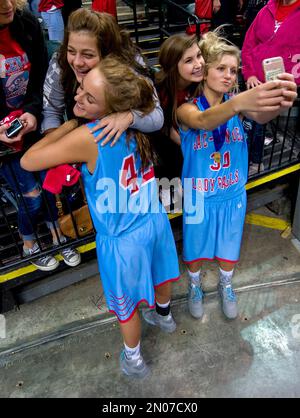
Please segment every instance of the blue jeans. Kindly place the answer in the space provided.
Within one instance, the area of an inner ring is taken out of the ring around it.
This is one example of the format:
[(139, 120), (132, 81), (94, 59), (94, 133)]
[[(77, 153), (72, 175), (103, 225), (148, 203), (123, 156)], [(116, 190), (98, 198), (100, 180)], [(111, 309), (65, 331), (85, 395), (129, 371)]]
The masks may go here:
[[(18, 223), (19, 231), (22, 236), (23, 240), (34, 240), (36, 236), (35, 232), (36, 230), (38, 220), (38, 216), (44, 205), (41, 193), (36, 196), (24, 196), (35, 189), (40, 190), (39, 184), (33, 173), (25, 170), (20, 166), (20, 156), (17, 156), (9, 161), (0, 163), (0, 176), (5, 179), (15, 194), (18, 207)], [(57, 225), (57, 212), (55, 196), (48, 192), (44, 192), (51, 214), (46, 209), (43, 211), (45, 220), (49, 228), (53, 228), (53, 221), (56, 227)], [(40, 172), (41, 181), (43, 181), (47, 171)]]
[(48, 31), (48, 35), (50, 41), (51, 40), (62, 42), (64, 37), (64, 22), (62, 17), (62, 13), (61, 9), (56, 9), (56, 10), (45, 12), (41, 12), (41, 15), (45, 25)]

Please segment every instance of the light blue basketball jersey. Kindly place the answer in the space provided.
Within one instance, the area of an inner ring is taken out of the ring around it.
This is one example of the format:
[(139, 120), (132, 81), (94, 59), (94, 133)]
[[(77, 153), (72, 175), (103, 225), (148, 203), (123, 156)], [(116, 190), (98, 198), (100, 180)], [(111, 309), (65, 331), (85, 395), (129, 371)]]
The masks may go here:
[[(98, 157), (94, 173), (90, 174), (86, 164), (82, 164), (82, 174), (89, 208), (94, 224), (96, 231), (101, 235), (119, 236), (122, 232), (130, 230), (131, 226), (137, 227), (143, 219), (145, 215), (151, 212), (155, 213), (163, 211), (159, 202), (153, 166), (152, 165), (144, 171), (141, 168), (141, 160), (137, 150), (136, 142), (134, 138), (127, 144), (125, 132), (114, 146), (110, 148), (109, 144), (103, 147), (98, 143)], [(97, 124), (97, 121), (87, 124), (88, 128), (91, 129)], [(98, 136), (99, 131), (96, 131), (93, 136)]]
[[(227, 126), (225, 141), (222, 147), (219, 151), (220, 155), (220, 159), (218, 163), (214, 158), (215, 150), (212, 131), (189, 129), (186, 131), (180, 129), (181, 144), (184, 160), (182, 174), (182, 181), (184, 186), (184, 179), (191, 179), (193, 194), (198, 191), (203, 193), (204, 198), (213, 197), (221, 200), (226, 196), (227, 199), (240, 193), (246, 184), (248, 168), (248, 153), (246, 140), (242, 124), (240, 118), (236, 115), (229, 120)], [(201, 111), (204, 111), (199, 98), (193, 101)], [(229, 99), (226, 94), (225, 100)]]
[[(151, 165), (145, 172), (141, 168), (141, 160), (137, 150), (136, 142), (133, 138), (127, 145), (126, 133), (123, 133), (114, 147), (98, 145), (98, 157), (95, 169), (93, 174), (89, 173), (86, 163), (82, 167), (82, 173), (89, 209), (97, 232), (96, 243), (99, 269), (108, 309), (117, 315), (119, 322), (125, 322), (131, 319), (140, 303), (145, 302), (150, 308), (155, 306), (155, 288), (164, 284), (169, 281), (178, 280), (180, 275), (175, 244), (167, 214), (159, 201), (153, 167)], [(97, 121), (86, 125), (91, 129), (96, 125)], [(99, 131), (94, 133), (95, 138)]]

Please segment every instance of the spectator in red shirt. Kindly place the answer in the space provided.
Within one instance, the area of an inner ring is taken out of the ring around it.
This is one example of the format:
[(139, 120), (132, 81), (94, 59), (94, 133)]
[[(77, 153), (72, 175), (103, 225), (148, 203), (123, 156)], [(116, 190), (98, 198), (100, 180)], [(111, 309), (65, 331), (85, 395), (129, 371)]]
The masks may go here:
[[(216, 13), (220, 10), (221, 6), (220, 0), (196, 0), (195, 2), (190, 4), (187, 9), (190, 13), (194, 14), (201, 19), (212, 19), (214, 13)], [(200, 25), (200, 32), (205, 33), (210, 30), (211, 24), (209, 23), (205, 23)], [(190, 25), (187, 29), (187, 34), (192, 34), (196, 32), (195, 25)]]
[(114, 16), (117, 17), (117, 11), (116, 4), (116, 0), (93, 0), (92, 5), (92, 10), (93, 10), (101, 12), (105, 12), (109, 13)]

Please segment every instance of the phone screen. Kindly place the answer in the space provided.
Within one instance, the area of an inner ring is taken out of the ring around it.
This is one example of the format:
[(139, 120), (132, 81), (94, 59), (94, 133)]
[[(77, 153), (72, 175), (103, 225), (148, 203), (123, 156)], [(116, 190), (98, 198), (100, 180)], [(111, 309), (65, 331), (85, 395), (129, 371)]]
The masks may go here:
[(16, 119), (12, 121), (10, 127), (6, 130), (6, 134), (8, 138), (10, 138), (17, 135), (19, 131), (23, 128), (22, 122), (18, 119)]

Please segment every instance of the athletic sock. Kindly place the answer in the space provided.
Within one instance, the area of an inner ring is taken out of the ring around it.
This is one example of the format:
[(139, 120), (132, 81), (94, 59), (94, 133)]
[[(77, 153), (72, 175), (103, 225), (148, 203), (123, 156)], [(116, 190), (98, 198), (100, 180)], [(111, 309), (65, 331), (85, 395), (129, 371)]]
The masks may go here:
[(132, 348), (127, 346), (124, 341), (125, 353), (127, 358), (131, 360), (137, 360), (139, 359), (141, 355), (140, 350), (140, 341), (137, 346)]
[(234, 271), (234, 270), (229, 271), (225, 271), (220, 268), (220, 283), (224, 285), (232, 284), (231, 283), (232, 279)]
[(65, 244), (67, 242), (67, 238), (63, 235), (62, 234), (59, 238), (59, 242), (57, 239), (53, 239), (53, 245)]
[(157, 314), (161, 315), (162, 316), (168, 316), (170, 313), (170, 299), (167, 303), (163, 304), (161, 304), (156, 301), (156, 310)]
[(201, 268), (200, 270), (196, 272), (192, 272), (188, 269), (187, 268), (188, 274), (189, 276), (191, 281), (191, 285), (198, 286), (200, 286), (201, 272)]

